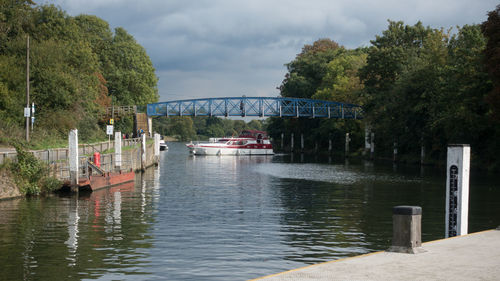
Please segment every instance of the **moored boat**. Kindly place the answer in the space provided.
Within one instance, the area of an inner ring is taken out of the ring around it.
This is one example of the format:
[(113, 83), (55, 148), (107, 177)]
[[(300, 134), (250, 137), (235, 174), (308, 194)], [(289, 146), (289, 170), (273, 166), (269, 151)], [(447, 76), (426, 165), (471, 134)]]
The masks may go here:
[(193, 143), (186, 144), (191, 154), (198, 155), (270, 155), (274, 154), (271, 143), (266, 132), (255, 130), (245, 130), (237, 137), (213, 139), (209, 142), (193, 144)]
[(160, 140), (159, 145), (160, 151), (168, 150), (168, 147), (165, 141), (164, 140)]

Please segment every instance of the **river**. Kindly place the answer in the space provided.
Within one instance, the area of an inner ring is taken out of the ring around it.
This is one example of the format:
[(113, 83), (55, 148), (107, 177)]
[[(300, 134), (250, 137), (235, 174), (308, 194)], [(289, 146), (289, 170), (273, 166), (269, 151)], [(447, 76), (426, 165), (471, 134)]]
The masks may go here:
[[(137, 176), (134, 183), (74, 196), (37, 197), (0, 201), (0, 280), (244, 280), (316, 263), (387, 249), (392, 239), (392, 207), (398, 205), (417, 205), (422, 207), (422, 239), (426, 241), (444, 238), (445, 188), (445, 170), (428, 167), (408, 166), (362, 161), (303, 155), (195, 157), (189, 155), (182, 143), (169, 143), (170, 150), (162, 153), (159, 167)], [(500, 225), (500, 182), (497, 176), (471, 170), (469, 233), (494, 228)]]

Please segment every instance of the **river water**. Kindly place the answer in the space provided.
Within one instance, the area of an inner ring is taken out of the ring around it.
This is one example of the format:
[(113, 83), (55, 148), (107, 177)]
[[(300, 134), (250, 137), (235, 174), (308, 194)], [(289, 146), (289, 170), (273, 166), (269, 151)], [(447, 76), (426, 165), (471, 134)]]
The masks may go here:
[[(423, 208), (422, 224), (423, 240), (427, 241), (444, 238), (445, 170), (367, 162), (359, 160), (330, 159), (326, 157), (287, 155), (253, 157), (197, 157), (190, 156), (182, 143), (169, 143), (170, 151), (162, 152), (160, 166), (135, 177), (137, 182), (78, 196), (58, 196), (0, 201), (0, 280), (244, 280), (325, 261), (387, 249), (391, 243), (392, 231), (392, 207), (398, 205), (417, 205)], [(500, 182), (496, 176), (480, 173), (473, 170), (471, 176), (469, 233), (500, 226)]]

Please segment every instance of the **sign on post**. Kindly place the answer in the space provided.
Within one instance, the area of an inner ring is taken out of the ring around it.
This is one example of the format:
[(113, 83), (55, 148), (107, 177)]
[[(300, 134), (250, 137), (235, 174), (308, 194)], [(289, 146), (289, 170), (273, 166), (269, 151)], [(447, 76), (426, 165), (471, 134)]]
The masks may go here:
[(113, 135), (113, 129), (114, 131), (113, 125), (107, 125), (106, 128), (106, 134), (109, 135)]
[(460, 144), (458, 145), (449, 145), (447, 155), (447, 172), (446, 195), (446, 209), (445, 236), (446, 238), (468, 234), (468, 212), (469, 190), (470, 156), (470, 146), (466, 144)]
[(25, 107), (24, 110), (24, 117), (30, 117), (30, 113), (31, 109), (29, 107)]

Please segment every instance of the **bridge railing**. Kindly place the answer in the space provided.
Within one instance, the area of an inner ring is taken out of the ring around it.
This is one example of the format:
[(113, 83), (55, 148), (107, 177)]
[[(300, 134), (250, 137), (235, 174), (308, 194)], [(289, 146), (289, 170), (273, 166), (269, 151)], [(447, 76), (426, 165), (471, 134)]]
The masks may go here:
[(267, 117), (271, 116), (278, 117), (290, 117), (329, 118), (362, 119), (362, 106), (351, 104), (328, 101), (307, 99), (272, 97), (227, 97), (225, 98), (215, 98), (199, 99), (181, 100), (156, 103), (147, 105), (147, 116), (236, 116)]

